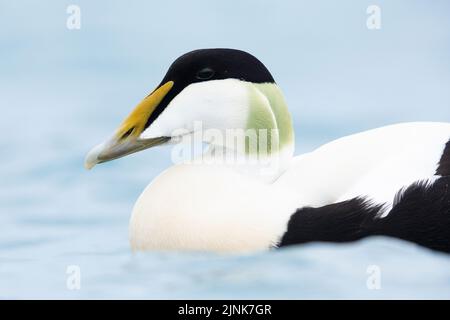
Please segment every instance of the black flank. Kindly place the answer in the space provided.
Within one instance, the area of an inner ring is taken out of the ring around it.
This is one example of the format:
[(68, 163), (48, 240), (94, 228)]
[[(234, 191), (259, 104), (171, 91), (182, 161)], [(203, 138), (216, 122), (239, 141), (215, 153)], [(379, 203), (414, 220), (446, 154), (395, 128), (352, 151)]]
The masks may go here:
[(450, 253), (450, 175), (439, 179), (431, 185), (425, 182), (419, 182), (412, 185), (405, 190), (401, 192), (401, 196), (397, 196), (397, 201), (387, 217), (380, 219), (376, 219), (372, 227), (372, 234), (377, 235), (384, 235), (394, 237), (413, 242), (432, 249)]
[(450, 253), (450, 176), (440, 178), (433, 183), (421, 181), (413, 184), (396, 195), (393, 208), (385, 218), (378, 217), (382, 211), (382, 205), (374, 205), (360, 197), (346, 201), (317, 208), (304, 208), (298, 209), (289, 221), (287, 230), (279, 243), (279, 247), (310, 242), (346, 242), (355, 241), (370, 236), (386, 236), (403, 239), (435, 250)]
[(436, 171), (436, 175), (445, 176), (446, 176), (450, 175), (450, 139), (446, 144), (437, 169)]
[(361, 239), (370, 235), (368, 227), (383, 207), (379, 205), (373, 205), (362, 198), (355, 198), (353, 199), (317, 208), (309, 207), (298, 209), (289, 221), (287, 231), (282, 238), (279, 246), (298, 244), (316, 241), (331, 242), (348, 242)]

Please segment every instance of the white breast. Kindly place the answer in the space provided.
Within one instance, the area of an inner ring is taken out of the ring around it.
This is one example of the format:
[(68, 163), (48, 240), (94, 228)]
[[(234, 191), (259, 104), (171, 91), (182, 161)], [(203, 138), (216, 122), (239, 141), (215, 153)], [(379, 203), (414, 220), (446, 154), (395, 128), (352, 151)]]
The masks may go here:
[(142, 193), (135, 205), (130, 223), (130, 239), (133, 250), (204, 250), (224, 252), (237, 252), (263, 250), (277, 243), (280, 237), (286, 230), (288, 220), (297, 207), (293, 195), (288, 192), (237, 173), (230, 169), (215, 165), (190, 165), (182, 164), (170, 168), (155, 179)]

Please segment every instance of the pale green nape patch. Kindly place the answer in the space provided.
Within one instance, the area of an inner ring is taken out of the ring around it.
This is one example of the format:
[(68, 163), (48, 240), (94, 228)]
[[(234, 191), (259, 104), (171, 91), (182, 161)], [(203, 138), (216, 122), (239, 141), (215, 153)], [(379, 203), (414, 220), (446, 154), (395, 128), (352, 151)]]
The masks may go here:
[(260, 139), (259, 134), (263, 132), (267, 132), (267, 153), (271, 153), (272, 147), (272, 132), (278, 128), (276, 120), (268, 100), (252, 83), (248, 83), (247, 86), (249, 96), (249, 111), (246, 129), (247, 130), (246, 135), (247, 134), (245, 146), (246, 153), (250, 153), (251, 151), (255, 151), (259, 152), (259, 144), (256, 148), (251, 148), (248, 139), (250, 133), (254, 132), (258, 135), (257, 140), (259, 143)]
[(252, 84), (266, 96), (269, 101), (270, 105), (275, 116), (280, 136), (280, 146), (284, 146), (288, 144), (293, 144), (295, 137), (293, 128), (292, 119), (290, 114), (285, 100), (283, 95), (281, 91), (277, 85), (273, 83), (263, 83), (259, 84)]
[(278, 136), (279, 151), (286, 147), (292, 147), (294, 144), (294, 134), (292, 120), (282, 93), (278, 86), (273, 83), (262, 83), (260, 84), (248, 83), (249, 97), (250, 105), (247, 125), (247, 129), (268, 129), (269, 149), (270, 151), (272, 149), (270, 144), (271, 138), (271, 129), (278, 129)]

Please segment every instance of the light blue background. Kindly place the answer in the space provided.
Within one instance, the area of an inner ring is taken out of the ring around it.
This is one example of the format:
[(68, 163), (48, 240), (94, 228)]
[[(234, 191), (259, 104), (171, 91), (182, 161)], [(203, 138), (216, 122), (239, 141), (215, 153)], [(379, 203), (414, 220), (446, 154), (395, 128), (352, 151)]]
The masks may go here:
[[(255, 55), (266, 64), (284, 92), (295, 122), (298, 153), (305, 152), (335, 138), (374, 127), (404, 121), (450, 121), (450, 2), (446, 1), (216, 1), (10, 1), (0, 0), (0, 146), (1, 154), (0, 181), (0, 298), (395, 298), (450, 298), (450, 257), (388, 239), (373, 239), (350, 245), (313, 245), (281, 251), (245, 256), (221, 256), (205, 254), (151, 253), (132, 255), (128, 247), (127, 230), (129, 216), (137, 196), (154, 176), (170, 165), (169, 148), (157, 148), (97, 167), (89, 173), (83, 169), (83, 158), (87, 151), (110, 134), (135, 104), (159, 83), (170, 63), (181, 54), (194, 48), (227, 47), (243, 49)], [(382, 30), (367, 30), (366, 25), (366, 7), (377, 3), (382, 9)], [(66, 290), (66, 272), (67, 265), (80, 265), (82, 273), (82, 288), (78, 291)], [(366, 288), (366, 267), (374, 263), (382, 269), (382, 289), (373, 291)], [(66, 29), (66, 8), (71, 3), (81, 7), (81, 30)]]

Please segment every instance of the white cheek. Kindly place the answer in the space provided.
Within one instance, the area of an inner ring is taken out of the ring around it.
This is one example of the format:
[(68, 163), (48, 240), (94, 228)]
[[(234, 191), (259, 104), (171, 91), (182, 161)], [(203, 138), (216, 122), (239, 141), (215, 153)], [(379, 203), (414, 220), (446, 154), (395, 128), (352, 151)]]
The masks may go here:
[(216, 80), (192, 84), (188, 86), (173, 99), (166, 108), (159, 116), (141, 135), (143, 139), (165, 136), (173, 136), (174, 131), (182, 129), (185, 131), (192, 132), (196, 122), (200, 121), (203, 129), (210, 129), (245, 128), (247, 121), (249, 110), (249, 93), (245, 82), (235, 79), (227, 79), (225, 80)]

